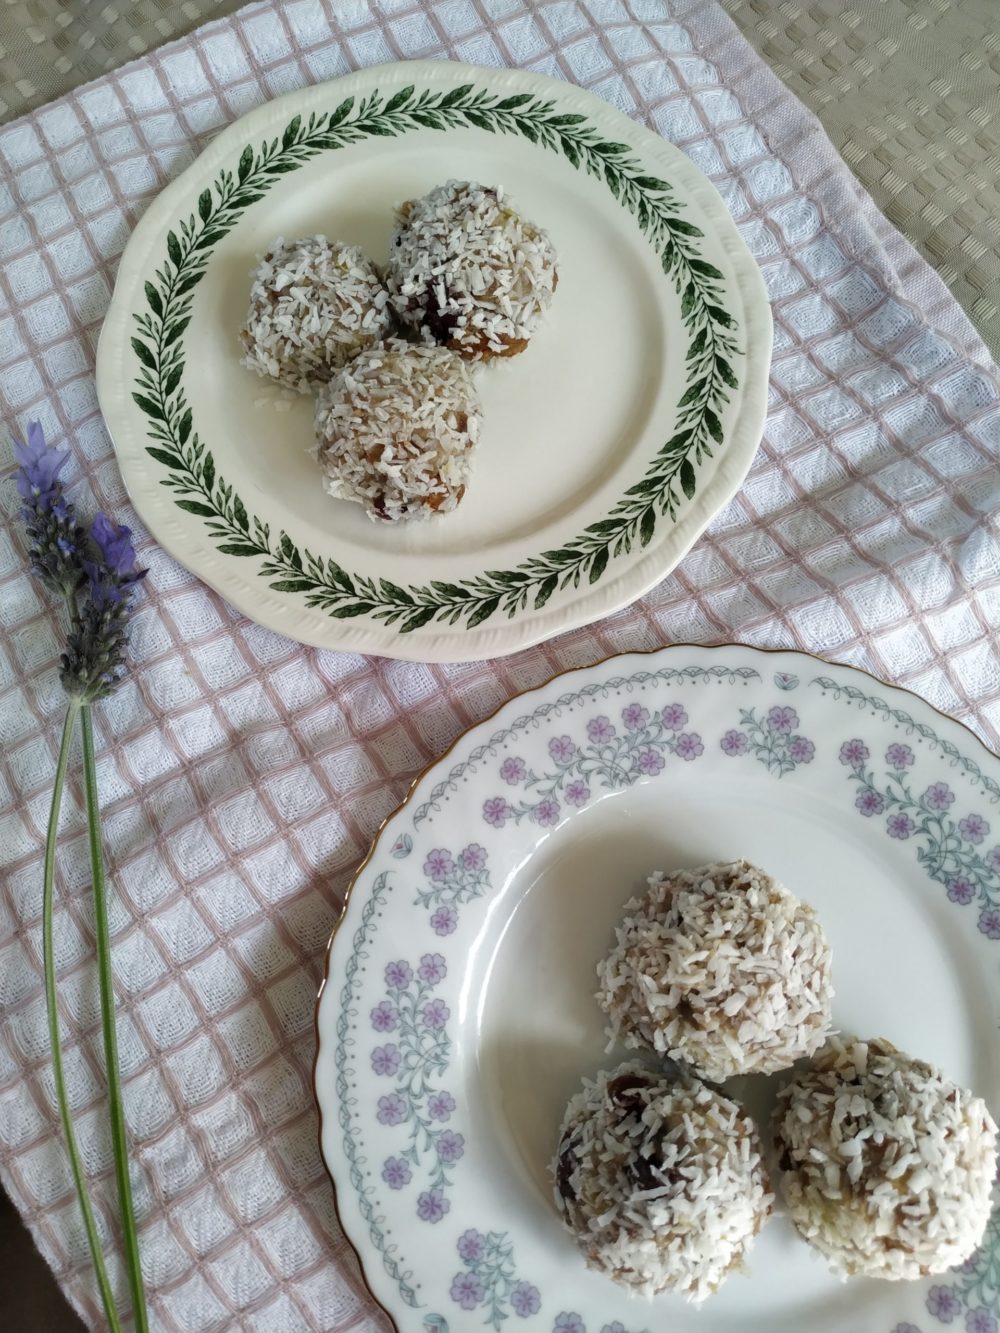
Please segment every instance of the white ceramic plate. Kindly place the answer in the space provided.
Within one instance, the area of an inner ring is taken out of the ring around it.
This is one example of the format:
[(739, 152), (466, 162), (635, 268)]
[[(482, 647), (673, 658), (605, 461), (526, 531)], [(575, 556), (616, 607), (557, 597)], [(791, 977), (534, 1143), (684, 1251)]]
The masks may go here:
[[(835, 1022), (842, 1031), (881, 1036), (938, 1065), (1000, 1109), (1000, 763), (967, 730), (913, 697), (853, 670), (797, 654), (676, 646), (567, 674), (512, 702), (467, 734), (423, 778), (384, 828), (356, 883), (332, 946), (319, 1003), (316, 1079), (325, 1158), (336, 1182), (343, 1226), (360, 1254), (370, 1287), (403, 1333), (509, 1327), (547, 1333), (931, 1333), (939, 1319), (969, 1333), (995, 1333), (1000, 1307), (1000, 1222), (995, 1215), (981, 1255), (962, 1271), (921, 1283), (837, 1282), (779, 1212), (764, 1229), (750, 1256), (751, 1275), (734, 1277), (698, 1312), (670, 1295), (645, 1304), (587, 1269), (554, 1210), (547, 1172), (565, 1103), (583, 1078), (608, 1063), (593, 974), (625, 901), (651, 871), (744, 856), (768, 869), (817, 908), (834, 950)], [(763, 1118), (773, 1082), (747, 1079), (736, 1091)]]
[[(770, 313), (762, 280), (717, 192), (681, 153), (587, 92), (537, 75), (416, 61), (371, 69), (269, 102), (230, 126), (150, 207), (126, 247), (98, 352), (98, 392), (129, 493), (144, 522), (171, 553), (256, 621), (307, 643), (419, 660), (463, 660), (505, 654), (621, 608), (666, 575), (743, 480), (762, 432), (771, 341)], [(371, 523), (359, 506), (326, 496), (311, 455), (312, 400), (270, 387), (239, 365), (237, 334), (247, 305), (250, 269), (274, 236), (321, 233), (364, 245), (378, 262), (387, 259), (394, 205), (454, 176), (502, 184), (527, 215), (549, 230), (559, 254), (559, 287), (549, 318), (524, 355), (479, 374), (486, 423), (468, 495), (456, 513), (409, 527)]]

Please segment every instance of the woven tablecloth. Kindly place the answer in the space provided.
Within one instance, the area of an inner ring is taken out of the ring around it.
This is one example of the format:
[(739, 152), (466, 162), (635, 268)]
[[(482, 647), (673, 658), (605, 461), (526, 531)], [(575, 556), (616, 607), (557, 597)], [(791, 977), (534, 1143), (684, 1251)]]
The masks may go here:
[[(715, 4), (654, 0), (402, 0), (373, 4), (259, 3), (0, 130), (0, 396), (7, 427), (40, 417), (50, 439), (71, 449), (73, 493), (84, 512), (101, 505), (136, 528), (149, 575), (134, 627), (131, 678), (98, 712), (99, 766), (110, 873), (121, 1052), (145, 1274), (157, 1329), (286, 1331), (384, 1328), (336, 1222), (331, 1189), (319, 1157), (311, 1088), (314, 998), (326, 939), (351, 872), (412, 777), (467, 725), (556, 671), (616, 652), (680, 640), (794, 646), (867, 667), (956, 715), (993, 743), (1000, 734), (1000, 671), (990, 637), (1000, 618), (1000, 554), (994, 517), (1000, 504), (1000, 393), (996, 369), (945, 287), (875, 210), (812, 118), (774, 78)], [(160, 551), (129, 507), (94, 395), (94, 350), (121, 249), (142, 210), (223, 124), (268, 97), (372, 62), (430, 56), (529, 68), (579, 82), (675, 142), (716, 182), (765, 274), (775, 313), (775, 349), (766, 437), (744, 487), (674, 574), (628, 611), (508, 660), (428, 667), (305, 649), (249, 623)], [(61, 709), (56, 622), (27, 572), (13, 487), (3, 482), (0, 533), (0, 1175), (74, 1304), (94, 1329), (101, 1321), (53, 1103), (40, 964), (41, 857)], [(124, 1295), (102, 1081), (90, 901), (79, 784), (73, 781), (61, 846), (56, 934), (70, 1092), (117, 1288)]]

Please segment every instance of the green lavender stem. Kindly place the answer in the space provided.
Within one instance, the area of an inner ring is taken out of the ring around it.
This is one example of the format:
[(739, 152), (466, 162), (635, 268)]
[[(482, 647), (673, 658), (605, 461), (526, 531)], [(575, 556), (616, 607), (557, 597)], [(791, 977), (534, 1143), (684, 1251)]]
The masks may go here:
[(83, 1169), (78, 1150), (65, 1086), (57, 1007), (55, 965), (53, 942), (54, 872), (59, 821), (69, 753), (81, 705), (79, 699), (71, 698), (67, 707), (55, 777), (45, 850), (43, 888), (43, 965), (49, 1033), (56, 1097), (65, 1141), (96, 1277), (110, 1333), (120, 1333), (121, 1327), (107, 1273)]
[(87, 810), (89, 846), (94, 900), (98, 967), (107, 1082), (117, 1189), (136, 1333), (148, 1333), (148, 1321), (128, 1165), (128, 1150), (121, 1087), (115, 1020), (107, 894), (102, 851), (100, 810), (97, 787), (91, 708), (86, 702), (80, 708), (83, 748), (85, 797)]

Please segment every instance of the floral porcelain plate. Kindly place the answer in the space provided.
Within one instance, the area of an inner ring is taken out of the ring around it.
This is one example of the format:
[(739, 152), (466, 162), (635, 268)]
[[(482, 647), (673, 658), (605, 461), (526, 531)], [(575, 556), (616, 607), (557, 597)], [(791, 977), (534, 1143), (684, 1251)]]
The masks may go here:
[[(1000, 1316), (1000, 1213), (994, 1217), (981, 1252), (959, 1270), (922, 1283), (838, 1282), (778, 1212), (752, 1248), (749, 1274), (732, 1277), (699, 1312), (668, 1294), (644, 1303), (586, 1268), (553, 1205), (548, 1173), (563, 1109), (582, 1078), (611, 1063), (595, 999), (595, 964), (610, 943), (622, 905), (651, 871), (747, 856), (817, 907), (834, 949), (835, 1021), (841, 1030), (886, 1037), (1000, 1106), (1000, 763), (971, 733), (918, 699), (854, 670), (798, 654), (678, 646), (569, 673), (513, 701), (467, 734), (419, 780), (405, 804), (388, 820), (358, 877), (331, 947), (317, 1014), (319, 1046), (315, 1075), (323, 1152), (337, 1187), (341, 1223), (362, 1259), (367, 1282), (401, 1333), (511, 1328), (540, 1333), (933, 1333), (943, 1323), (965, 1333), (997, 1333)], [(766, 1124), (769, 1081), (741, 1080), (734, 1090)]]
[[(376, 67), (271, 101), (231, 125), (150, 207), (126, 247), (98, 352), (98, 393), (127, 488), (144, 522), (171, 553), (256, 621), (306, 643), (417, 660), (465, 660), (505, 654), (617, 610), (661, 580), (738, 488), (752, 460), (763, 426), (771, 342), (770, 312), (762, 278), (716, 190), (680, 152), (589, 93), (541, 76), (438, 61)], [(468, 494), (455, 514), (409, 526), (372, 523), (358, 506), (326, 496), (312, 456), (312, 400), (269, 385), (240, 366), (238, 338), (255, 259), (275, 237), (320, 233), (363, 245), (377, 262), (386, 261), (395, 205), (451, 178), (501, 184), (526, 215), (548, 230), (559, 254), (559, 289), (544, 326), (522, 355), (477, 375), (486, 418)]]

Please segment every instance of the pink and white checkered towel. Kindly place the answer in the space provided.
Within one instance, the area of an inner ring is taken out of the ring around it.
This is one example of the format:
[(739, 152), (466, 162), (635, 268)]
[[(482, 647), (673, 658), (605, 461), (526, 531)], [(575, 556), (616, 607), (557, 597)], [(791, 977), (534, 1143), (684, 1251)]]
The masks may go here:
[[(132, 677), (99, 712), (99, 774), (115, 903), (113, 926), (124, 1079), (145, 1270), (156, 1329), (270, 1332), (383, 1328), (339, 1229), (319, 1153), (311, 1090), (313, 1005), (325, 942), (349, 874), (413, 775), (470, 723), (561, 668), (664, 642), (732, 640), (807, 648), (907, 685), (995, 741), (1000, 731), (1000, 672), (990, 636), (999, 622), (1000, 395), (996, 370), (947, 290), (867, 200), (814, 121), (755, 56), (715, 4), (692, 0), (390, 0), (370, 4), (264, 0), (0, 131), (0, 399), (8, 428), (39, 416), (51, 441), (70, 447), (75, 496), (86, 513), (100, 505), (137, 529), (149, 577), (134, 629)], [(611, 619), (501, 662), (428, 667), (307, 649), (253, 626), (160, 551), (129, 508), (94, 393), (94, 349), (120, 254), (137, 217), (219, 128), (268, 97), (369, 64), (414, 56), (531, 68), (584, 85), (676, 143), (716, 182), (765, 274), (776, 320), (767, 432), (746, 485), (674, 574), (641, 602)], [(61, 705), (54, 621), (28, 573), (12, 485), (2, 485), (0, 542), (0, 1175), (70, 1298), (93, 1329), (101, 1320), (53, 1105), (40, 964), (41, 856)], [(104, 1104), (83, 820), (77, 784), (65, 818), (56, 927), (68, 1072), (80, 1137), (117, 1288), (124, 1293)]]

